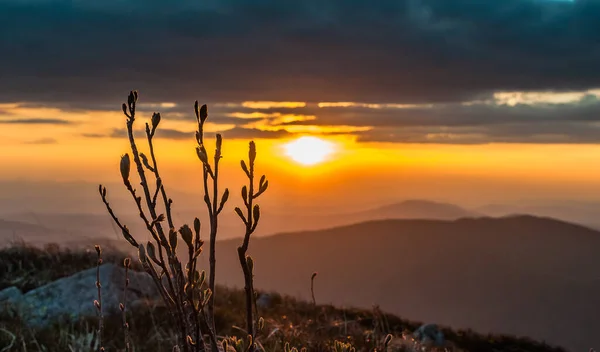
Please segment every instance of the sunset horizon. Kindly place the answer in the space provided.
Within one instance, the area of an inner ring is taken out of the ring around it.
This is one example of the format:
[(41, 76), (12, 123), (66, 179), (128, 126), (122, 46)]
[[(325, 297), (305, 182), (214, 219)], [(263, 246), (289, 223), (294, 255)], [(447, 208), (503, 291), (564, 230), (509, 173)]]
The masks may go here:
[(594, 352), (599, 347), (600, 237), (600, 0), (299, 0), (0, 0), (0, 351), (85, 352)]

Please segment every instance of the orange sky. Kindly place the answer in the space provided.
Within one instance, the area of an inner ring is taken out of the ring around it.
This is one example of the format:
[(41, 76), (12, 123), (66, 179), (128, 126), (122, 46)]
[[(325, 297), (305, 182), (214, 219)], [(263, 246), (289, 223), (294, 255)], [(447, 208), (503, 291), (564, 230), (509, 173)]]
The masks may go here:
[[(295, 136), (276, 139), (256, 139), (259, 153), (257, 170), (268, 175), (272, 188), (265, 201), (275, 204), (291, 201), (300, 206), (322, 205), (356, 209), (408, 198), (422, 198), (451, 201), (461, 204), (483, 204), (489, 202), (535, 198), (568, 199), (600, 199), (600, 146), (585, 144), (486, 144), (471, 145), (382, 143), (358, 143), (353, 136), (344, 134), (321, 135), (328, 128), (315, 126), (312, 134), (334, 145), (334, 150), (324, 162), (309, 166), (294, 162), (285, 152), (285, 145), (299, 137)], [(45, 119), (65, 119), (72, 123), (35, 126), (24, 124), (4, 124), (0, 130), (0, 161), (3, 166), (0, 179), (26, 178), (31, 180), (88, 181), (93, 183), (118, 181), (118, 156), (128, 151), (126, 139), (106, 137), (90, 138), (84, 134), (100, 134), (115, 128), (124, 128), (124, 116), (119, 112), (97, 111), (65, 111), (47, 108), (22, 108), (5, 104), (4, 109), (10, 108), (13, 116), (38, 116)], [(173, 188), (197, 191), (200, 166), (194, 151), (194, 141), (190, 134), (190, 139), (157, 139), (155, 143), (164, 178)], [(243, 180), (238, 161), (245, 156), (248, 140), (224, 138), (223, 184), (237, 189)], [(193, 131), (196, 125), (193, 121), (163, 119), (159, 128)], [(207, 123), (207, 132), (222, 130), (228, 126)], [(141, 128), (150, 114), (138, 116), (137, 126)]]

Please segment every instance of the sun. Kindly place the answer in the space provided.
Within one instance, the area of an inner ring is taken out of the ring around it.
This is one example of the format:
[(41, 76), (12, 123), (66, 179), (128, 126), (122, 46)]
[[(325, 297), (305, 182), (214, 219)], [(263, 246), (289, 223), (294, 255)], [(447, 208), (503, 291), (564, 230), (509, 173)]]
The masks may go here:
[(314, 136), (303, 136), (284, 145), (285, 154), (296, 162), (305, 165), (314, 165), (326, 161), (329, 156), (335, 151), (334, 144)]

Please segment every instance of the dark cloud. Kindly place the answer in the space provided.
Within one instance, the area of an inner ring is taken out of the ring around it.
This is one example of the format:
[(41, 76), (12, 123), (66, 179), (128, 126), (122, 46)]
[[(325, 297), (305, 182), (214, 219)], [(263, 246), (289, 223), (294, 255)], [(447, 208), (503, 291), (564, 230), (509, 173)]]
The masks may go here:
[(318, 119), (310, 121), (294, 121), (285, 124), (290, 125), (338, 125), (390, 127), (431, 126), (465, 126), (494, 125), (519, 122), (542, 123), (554, 121), (600, 121), (600, 100), (595, 100), (587, 103), (541, 104), (530, 105), (520, 104), (513, 106), (494, 103), (479, 103), (470, 105), (458, 104), (435, 104), (431, 107), (387, 108), (378, 109), (359, 107), (329, 108), (322, 108), (313, 110)]
[[(231, 139), (272, 139), (290, 136), (291, 134), (284, 130), (272, 131), (267, 131), (251, 128), (236, 127), (225, 131), (219, 132), (224, 138)], [(174, 129), (169, 129), (159, 128), (156, 133), (155, 138), (178, 140), (186, 140), (195, 141), (195, 132), (187, 132)], [(83, 137), (96, 138), (127, 138), (127, 131), (122, 129), (115, 129), (110, 133), (105, 135), (99, 134), (84, 134)], [(141, 131), (134, 131), (134, 137), (139, 138), (145, 138), (145, 132)], [(217, 134), (213, 132), (204, 133), (206, 138), (212, 138)]]
[(52, 138), (41, 138), (39, 139), (25, 142), (25, 144), (33, 144), (40, 145), (55, 144), (59, 142), (56, 139)]
[(600, 126), (594, 123), (561, 121), (542, 124), (528, 123), (509, 123), (501, 125), (489, 126), (419, 127), (397, 128), (377, 128), (370, 131), (356, 133), (358, 142), (420, 143), (443, 144), (478, 144), (501, 143), (562, 143), (566, 144), (579, 143), (600, 143)]
[(266, 131), (255, 129), (237, 127), (226, 131), (220, 132), (224, 138), (231, 139), (273, 139), (285, 137), (292, 135), (286, 131), (282, 130), (274, 131)]
[(88, 138), (103, 138), (110, 137), (109, 135), (97, 133), (83, 133), (82, 136)]
[(23, 118), (21, 119), (12, 119), (0, 120), (0, 124), (13, 124), (36, 125), (61, 125), (72, 124), (73, 122), (68, 120), (60, 119), (53, 119), (31, 118)]
[[(156, 132), (154, 138), (160, 138), (178, 140), (183, 140), (187, 139), (195, 141), (194, 132), (187, 132), (174, 129), (159, 128)], [(118, 138), (127, 138), (127, 130), (123, 129), (113, 129), (109, 134), (105, 135), (96, 134), (88, 135), (83, 135), (91, 138), (103, 137)], [(146, 141), (146, 132), (142, 130), (134, 130), (134, 138), (142, 138)]]
[(118, 1), (0, 0), (0, 98), (4, 101), (29, 101), (119, 104), (130, 89), (140, 89), (142, 100), (150, 102), (171, 101), (190, 105), (196, 98), (204, 102), (258, 100), (407, 102), (445, 102), (474, 99), (499, 90), (578, 90), (600, 86), (600, 71), (596, 69), (600, 58), (600, 2), (592, 0), (569, 2), (534, 0), (475, 1), (471, 0), (383, 0), (379, 1), (313, 0), (291, 2), (278, 0), (170, 1)]

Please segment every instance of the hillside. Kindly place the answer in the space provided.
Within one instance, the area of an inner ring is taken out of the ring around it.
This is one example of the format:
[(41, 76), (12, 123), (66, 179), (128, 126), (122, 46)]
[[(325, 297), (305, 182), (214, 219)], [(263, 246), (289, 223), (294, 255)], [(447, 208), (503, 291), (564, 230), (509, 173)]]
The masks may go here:
[[(600, 293), (600, 267), (596, 260), (600, 244), (600, 233), (584, 227), (551, 219), (528, 216), (501, 218), (462, 219), (453, 221), (415, 220), (394, 220), (374, 221), (317, 231), (290, 233), (254, 239), (249, 250), (256, 262), (256, 287), (308, 299), (310, 276), (313, 271), (319, 272), (316, 288), (317, 302), (368, 307), (376, 303), (386, 310), (411, 319), (435, 322), (485, 332), (498, 332), (528, 336), (564, 346), (574, 351), (600, 345), (600, 321), (596, 318), (600, 310), (598, 299)], [(219, 242), (219, 276), (224, 284), (241, 286), (242, 279), (235, 256), (238, 240)]]
[[(25, 222), (0, 219), (0, 247), (6, 246), (11, 242), (18, 242), (22, 240), (26, 240), (31, 243), (39, 243), (62, 242), (68, 238), (69, 233), (65, 231), (34, 224)], [(84, 240), (87, 238), (91, 238), (92, 232), (80, 235), (78, 240)]]
[(366, 221), (388, 219), (421, 219), (444, 220), (453, 220), (461, 218), (477, 217), (481, 214), (464, 209), (457, 205), (426, 200), (406, 200), (399, 202), (352, 212), (308, 214), (306, 212), (298, 214), (294, 212), (290, 213), (278, 213), (276, 210), (268, 213), (268, 219), (263, 226), (269, 230), (261, 233), (267, 233), (297, 231), (314, 230), (346, 225)]
[(379, 207), (356, 214), (365, 220), (384, 219), (423, 219), (446, 220), (453, 220), (461, 218), (474, 217), (480, 216), (480, 214), (467, 210), (459, 206), (453, 204), (424, 200), (408, 200)]
[[(256, 339), (266, 351), (282, 351), (284, 343), (289, 342), (292, 346), (307, 347), (309, 351), (335, 351), (331, 347), (332, 341), (350, 342), (359, 351), (372, 351), (388, 332), (394, 336), (388, 351), (407, 352), (416, 350), (433, 352), (441, 349), (422, 349), (413, 343), (411, 336), (421, 323), (400, 318), (377, 309), (360, 309), (327, 305), (316, 305), (272, 292), (259, 292), (259, 314), (264, 318), (265, 326)], [(52, 246), (44, 250), (28, 246), (14, 246), (0, 249), (0, 291), (9, 287), (26, 292), (51, 284), (57, 279), (66, 277), (94, 267), (96, 260), (94, 251), (74, 251)], [(68, 323), (64, 321), (40, 329), (27, 326), (18, 314), (3, 310), (0, 304), (0, 347), (5, 351), (88, 351), (94, 340), (97, 318), (91, 317)], [(128, 320), (133, 351), (170, 351), (173, 345), (174, 327), (170, 315), (161, 304), (128, 306)], [(442, 327), (447, 343), (445, 351), (458, 352), (475, 352), (486, 351), (509, 352), (519, 351), (538, 352), (566, 352), (562, 349), (526, 338), (496, 334), (479, 334), (469, 330), (450, 329)], [(244, 325), (243, 307), (244, 300), (242, 291), (218, 286), (216, 298), (217, 302), (216, 321), (218, 332), (240, 338), (245, 337), (239, 327)], [(113, 315), (105, 315), (104, 345), (107, 351), (123, 351), (123, 334), (121, 314)], [(104, 258), (106, 263), (120, 264), (123, 260), (123, 254), (105, 249)], [(94, 277), (88, 287), (77, 287), (79, 293), (88, 290), (95, 292)], [(139, 263), (134, 261), (133, 270), (141, 270)], [(69, 299), (76, 300), (81, 299), (75, 292)], [(104, 281), (103, 288), (104, 296), (109, 286)]]
[(518, 214), (526, 214), (538, 216), (549, 217), (566, 221), (585, 225), (596, 229), (600, 229), (600, 220), (598, 220), (598, 210), (599, 204), (595, 203), (575, 202), (561, 202), (554, 204), (530, 204), (518, 205), (496, 204), (490, 204), (476, 209), (484, 213), (496, 217)]

